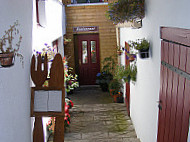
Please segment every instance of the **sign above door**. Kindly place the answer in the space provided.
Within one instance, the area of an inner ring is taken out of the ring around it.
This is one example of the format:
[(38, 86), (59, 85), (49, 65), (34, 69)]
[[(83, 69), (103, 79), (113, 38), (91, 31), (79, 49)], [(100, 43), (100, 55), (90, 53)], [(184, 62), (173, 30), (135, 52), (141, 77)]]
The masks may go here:
[(78, 27), (74, 27), (73, 29), (73, 32), (76, 32), (74, 33), (79, 32), (98, 32), (99, 29), (98, 26), (82, 26)]

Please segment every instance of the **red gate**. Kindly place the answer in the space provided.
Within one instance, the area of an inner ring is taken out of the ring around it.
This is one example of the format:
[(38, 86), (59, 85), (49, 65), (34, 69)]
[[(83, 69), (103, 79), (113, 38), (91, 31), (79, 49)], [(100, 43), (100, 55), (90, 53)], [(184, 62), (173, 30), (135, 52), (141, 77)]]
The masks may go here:
[(157, 142), (187, 142), (188, 133), (189, 125), (190, 101), (190, 35), (190, 30), (175, 28), (171, 28), (161, 27), (161, 59), (162, 63), (161, 68), (161, 76), (159, 108), (158, 132), (157, 138)]
[[(130, 83), (126, 82), (126, 95), (125, 100), (127, 108), (128, 115), (130, 116)], [(125, 59), (125, 64), (126, 68), (128, 66), (130, 66), (130, 61), (128, 59)], [(125, 50), (126, 48), (128, 52), (130, 50), (129, 46), (127, 42), (125, 42)], [(127, 54), (125, 51), (125, 58), (126, 58), (126, 54)]]

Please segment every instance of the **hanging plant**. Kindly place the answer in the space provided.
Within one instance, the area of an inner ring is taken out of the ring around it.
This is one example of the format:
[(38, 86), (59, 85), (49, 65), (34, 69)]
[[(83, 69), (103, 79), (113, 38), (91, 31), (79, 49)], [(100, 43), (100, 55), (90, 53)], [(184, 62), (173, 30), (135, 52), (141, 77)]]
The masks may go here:
[(134, 62), (134, 63), (126, 67), (122, 65), (118, 65), (116, 68), (115, 73), (113, 78), (119, 80), (123, 80), (124, 82), (128, 82), (132, 81), (134, 84), (136, 81), (137, 69), (136, 62)]
[(134, 20), (143, 19), (145, 17), (144, 6), (144, 0), (118, 0), (117, 2), (111, 3), (109, 4), (109, 8), (106, 15), (108, 18), (116, 24), (120, 23), (124, 23), (126, 21), (132, 22)]
[(143, 39), (139, 39), (135, 41), (129, 41), (130, 50), (131, 49), (133, 49), (138, 50), (138, 51), (140, 58), (148, 58), (149, 56), (149, 48), (150, 44), (149, 41), (144, 38)]

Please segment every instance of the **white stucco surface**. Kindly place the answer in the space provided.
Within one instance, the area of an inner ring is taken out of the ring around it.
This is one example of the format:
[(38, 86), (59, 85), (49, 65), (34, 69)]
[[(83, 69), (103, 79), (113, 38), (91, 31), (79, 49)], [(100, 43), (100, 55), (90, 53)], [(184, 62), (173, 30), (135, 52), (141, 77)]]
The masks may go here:
[(23, 37), (20, 48), (20, 52), (24, 57), (24, 68), (22, 68), (22, 64), (20, 63), (20, 59), (16, 57), (15, 65), (9, 68), (0, 68), (0, 129), (1, 127), (0, 136), (0, 142), (31, 142), (31, 129), (30, 106), (30, 60), (32, 49), (32, 0), (8, 0), (4, 1), (2, 0), (0, 6), (0, 39), (3, 35), (5, 30), (9, 29), (9, 25), (11, 25), (17, 20), (19, 21), (20, 25), (19, 29), (22, 36)]
[[(65, 16), (65, 6), (57, 0), (47, 0), (43, 1), (43, 0), (38, 2), (39, 16), (39, 24), (37, 24), (36, 15), (36, 3), (37, 2), (33, 1), (34, 6), (33, 15), (33, 50), (38, 51), (43, 51), (41, 50), (47, 46), (43, 45), (46, 43), (49, 44), (47, 45), (52, 47), (52, 45), (53, 41), (58, 40), (58, 52), (63, 56), (64, 56), (63, 39), (63, 35), (64, 35), (66, 31)], [(43, 121), (44, 137), (45, 141), (47, 141), (49, 134), (48, 136), (46, 125), (48, 121), (51, 118), (47, 117), (43, 117)], [(51, 64), (49, 61), (48, 67), (50, 70)], [(32, 127), (33, 128), (34, 119), (33, 118)], [(41, 24), (40, 26), (38, 25)]]
[(138, 68), (137, 81), (135, 85), (131, 84), (131, 99), (130, 97), (131, 105), (131, 117), (134, 124), (137, 135), (141, 140), (143, 142), (156, 142), (157, 133), (157, 129), (158, 111), (157, 102), (159, 99), (160, 77), (160, 51), (161, 47), (160, 42), (160, 26), (174, 27), (185, 28), (190, 29), (190, 21), (189, 17), (190, 9), (189, 10), (190, 1), (188, 0), (175, 1), (169, 0), (146, 0), (146, 14), (143, 20), (143, 26), (141, 29), (121, 28), (121, 45), (124, 46), (124, 42), (130, 40), (134, 40), (140, 38), (147, 38), (150, 42), (150, 47), (151, 57), (147, 59), (143, 59), (137, 58), (137, 64)]
[[(65, 22), (65, 18), (63, 21), (63, 14), (65, 13), (64, 8), (64, 6), (59, 2), (55, 0), (48, 0), (44, 1), (39, 1), (39, 5), (38, 8), (40, 12), (39, 13), (39, 21), (42, 21), (42, 23), (38, 23), (43, 25), (39, 26), (37, 23), (36, 16), (36, 7), (35, 7), (34, 6), (33, 17), (33, 49), (40, 51), (45, 47), (44, 44), (46, 43), (50, 46), (52, 46), (52, 42), (55, 40), (60, 39), (58, 40), (63, 40), (62, 35), (63, 37), (63, 23)], [(34, 0), (33, 2), (35, 6), (36, 6), (35, 2)], [(62, 44), (60, 48), (63, 48), (63, 44)], [(65, 28), (64, 29), (65, 31)]]

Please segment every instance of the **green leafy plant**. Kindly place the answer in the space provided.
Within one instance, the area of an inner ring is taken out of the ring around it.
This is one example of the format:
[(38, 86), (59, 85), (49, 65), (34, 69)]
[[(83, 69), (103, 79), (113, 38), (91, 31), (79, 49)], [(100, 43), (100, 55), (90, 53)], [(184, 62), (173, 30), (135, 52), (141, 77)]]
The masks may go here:
[(115, 68), (116, 62), (115, 64), (115, 59), (111, 56), (104, 58), (104, 60), (102, 62), (103, 65), (102, 70), (100, 73), (97, 73), (96, 78), (96, 83), (99, 84), (103, 92), (104, 91), (108, 91), (108, 86), (110, 82), (113, 78), (113, 76)]
[(143, 19), (145, 17), (144, 8), (144, 0), (117, 0), (119, 1), (115, 2), (109, 4), (109, 8), (106, 15), (107, 16), (109, 20), (113, 21), (115, 24), (120, 23), (124, 23), (126, 21), (130, 21), (130, 22), (137, 19)]
[(71, 92), (73, 90), (78, 87), (79, 87), (78, 76), (77, 74), (73, 74), (71, 73), (73, 69), (74, 68), (72, 68), (68, 66), (68, 61), (67, 63), (66, 57), (63, 57), (64, 69), (64, 80), (66, 84), (65, 88), (67, 93)]
[(109, 89), (111, 94), (113, 95), (117, 95), (119, 91), (120, 93), (121, 89), (122, 88), (123, 88), (122, 82), (121, 81), (117, 79), (113, 79), (109, 84)]
[(129, 41), (129, 45), (131, 49), (135, 49), (140, 51), (143, 50), (148, 50), (150, 45), (150, 43), (144, 38), (142, 39), (138, 39), (135, 41)]
[(114, 79), (122, 80), (123, 78), (124, 82), (130, 82), (132, 80), (134, 82), (136, 82), (137, 68), (136, 63), (133, 64), (129, 66), (125, 67), (121, 65), (118, 65), (115, 72)]

